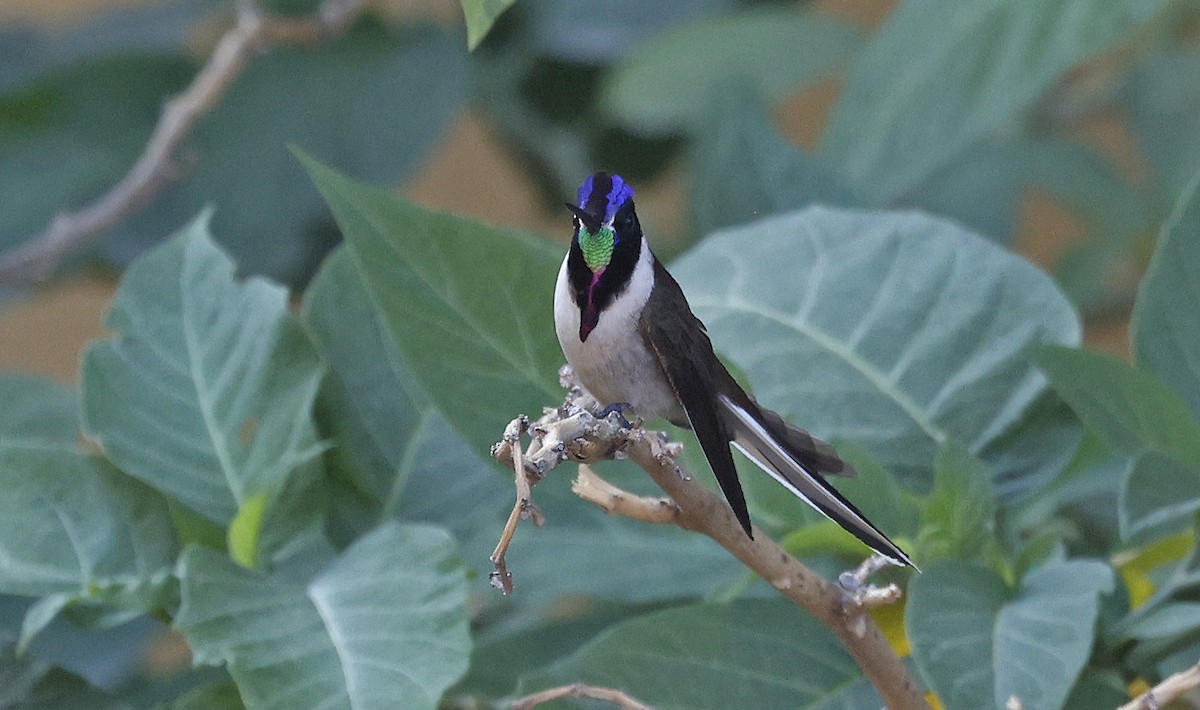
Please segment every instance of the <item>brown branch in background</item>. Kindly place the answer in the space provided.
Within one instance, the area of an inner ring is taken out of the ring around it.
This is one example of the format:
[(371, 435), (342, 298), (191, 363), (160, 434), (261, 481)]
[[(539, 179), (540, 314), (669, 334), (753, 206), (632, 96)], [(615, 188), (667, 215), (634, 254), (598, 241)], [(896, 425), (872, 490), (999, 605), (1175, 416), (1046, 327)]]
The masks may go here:
[[(615, 414), (600, 420), (588, 413), (595, 403), (583, 400), (568, 366), (559, 373), (570, 392), (563, 407), (549, 411), (532, 426), (534, 440), (522, 458), (521, 467), (539, 478), (564, 460), (588, 463), (614, 458), (619, 452), (642, 467), (674, 502), (649, 502), (612, 486), (589, 481), (596, 473), (580, 473), (586, 482), (587, 499), (600, 505), (607, 511), (620, 513), (627, 509), (638, 511), (638, 519), (667, 522), (708, 535), (790, 600), (805, 609), (836, 634), (892, 710), (929, 707), (922, 692), (866, 611), (899, 596), (899, 588), (879, 590), (864, 586), (866, 577), (877, 568), (877, 562), (866, 563), (839, 585), (827, 581), (804, 566), (763, 533), (750, 540), (723, 499), (693, 479), (676, 461), (681, 445), (669, 443), (663, 433), (623, 427)], [(507, 439), (493, 448), (493, 454), (500, 462), (515, 466), (516, 448)], [(662, 506), (669, 514), (640, 515), (652, 506)]]
[(589, 698), (608, 702), (615, 705), (622, 710), (654, 710), (649, 706), (644, 704), (619, 690), (588, 685), (579, 683), (552, 688), (535, 693), (516, 700), (511, 704), (511, 710), (530, 710), (541, 704), (555, 700), (567, 698)]
[(1117, 710), (1159, 710), (1165, 707), (1174, 700), (1187, 692), (1200, 687), (1200, 662), (1190, 668), (1170, 676), (1157, 685), (1121, 707)]
[(179, 176), (174, 155), (198, 122), (214, 108), (253, 58), (278, 46), (305, 46), (341, 36), (350, 24), (364, 10), (367, 0), (325, 0), (313, 16), (297, 19), (267, 17), (252, 0), (238, 2), (237, 23), (222, 36), (209, 59), (182, 93), (168, 100), (144, 151), (126, 175), (104, 194), (76, 212), (58, 214), (43, 231), (19, 247), (0, 256), (0, 285), (25, 286), (40, 282), (51, 276), (66, 255), (143, 209), (167, 185)]

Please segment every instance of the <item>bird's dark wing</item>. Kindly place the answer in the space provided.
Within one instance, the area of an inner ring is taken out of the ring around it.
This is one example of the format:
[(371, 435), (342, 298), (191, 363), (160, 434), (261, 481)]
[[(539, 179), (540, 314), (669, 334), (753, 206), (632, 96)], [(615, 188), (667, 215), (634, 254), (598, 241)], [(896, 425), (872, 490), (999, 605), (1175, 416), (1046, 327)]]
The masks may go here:
[[(718, 410), (717, 387), (720, 376), (729, 377), (715, 355), (703, 325), (692, 313), (678, 284), (656, 258), (654, 264), (655, 285), (638, 325), (645, 341), (656, 356), (672, 389), (686, 412), (688, 424), (695, 433), (712, 470), (732, 510), (749, 537), (753, 538), (749, 514), (730, 448), (731, 435), (727, 432)], [(655, 318), (647, 318), (646, 313), (655, 313)]]

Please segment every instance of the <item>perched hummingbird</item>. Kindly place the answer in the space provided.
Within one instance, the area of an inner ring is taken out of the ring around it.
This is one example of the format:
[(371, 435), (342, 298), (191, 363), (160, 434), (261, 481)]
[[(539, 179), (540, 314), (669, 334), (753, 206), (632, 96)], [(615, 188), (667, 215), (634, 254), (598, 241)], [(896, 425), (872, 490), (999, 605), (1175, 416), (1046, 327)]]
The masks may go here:
[(680, 287), (651, 251), (636, 216), (632, 188), (617, 175), (600, 171), (586, 178), (578, 191), (578, 203), (566, 205), (573, 214), (574, 236), (557, 278), (554, 302), (556, 332), (564, 353), (584, 387), (602, 405), (619, 408), (627, 406), (646, 418), (663, 417), (675, 424), (693, 430), (729, 504), (748, 536), (753, 537), (747, 508), (729, 445), (735, 446), (782, 485), (876, 551), (900, 565), (912, 565), (909, 557), (818, 474), (853, 475), (853, 470), (836, 454), (833, 447), (783, 420), (777, 413), (762, 407), (740, 387), (715, 354), (703, 323), (693, 314)]

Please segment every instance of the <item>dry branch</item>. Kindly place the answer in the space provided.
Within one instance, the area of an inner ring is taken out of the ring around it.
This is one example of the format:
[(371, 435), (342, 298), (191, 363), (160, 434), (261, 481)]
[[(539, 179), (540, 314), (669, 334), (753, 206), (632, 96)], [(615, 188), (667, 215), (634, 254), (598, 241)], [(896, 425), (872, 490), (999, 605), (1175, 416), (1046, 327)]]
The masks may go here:
[[(785, 596), (830, 628), (840, 639), (892, 710), (929, 707), (924, 695), (866, 611), (872, 607), (898, 599), (900, 589), (892, 587), (881, 590), (865, 586), (866, 577), (878, 568), (878, 562), (868, 562), (844, 579), (841, 585), (829, 582), (804, 566), (763, 533), (748, 539), (726, 502), (691, 477), (676, 461), (681, 445), (668, 442), (664, 433), (647, 431), (639, 426), (624, 428), (615, 414), (600, 420), (589, 414), (595, 403), (581, 393), (568, 366), (559, 375), (569, 392), (564, 406), (548, 411), (529, 427), (533, 438), (526, 451), (520, 452), (520, 441), (508, 436), (493, 448), (495, 458), (524, 472), (535, 482), (564, 460), (589, 464), (623, 455), (644, 469), (671, 500), (646, 499), (591, 480), (595, 472), (581, 473), (587, 498), (612, 513), (622, 514), (628, 508), (637, 519), (670, 523), (705, 534), (717, 542)], [(668, 513), (648, 513), (660, 507)]]
[(142, 209), (167, 185), (178, 177), (180, 172), (175, 160), (178, 149), (199, 121), (216, 106), (253, 58), (278, 46), (307, 46), (340, 36), (365, 7), (367, 0), (325, 0), (313, 16), (297, 19), (268, 17), (252, 0), (241, 0), (237, 5), (237, 23), (221, 37), (209, 59), (182, 93), (168, 100), (144, 151), (126, 175), (104, 194), (76, 212), (58, 214), (43, 231), (19, 247), (0, 256), (0, 284), (15, 286), (33, 285), (50, 277), (66, 255)]
[(1200, 687), (1200, 662), (1190, 668), (1170, 676), (1157, 685), (1121, 707), (1117, 710), (1159, 710), (1166, 707), (1171, 702), (1185, 693)]
[(644, 704), (620, 690), (588, 685), (580, 683), (547, 689), (516, 700), (511, 704), (511, 710), (529, 710), (544, 703), (565, 698), (587, 698), (606, 701), (615, 705), (622, 710), (654, 710), (649, 706)]
[(572, 491), (581, 498), (598, 506), (607, 513), (642, 521), (664, 524), (679, 524), (682, 511), (670, 498), (640, 496), (623, 490), (597, 475), (588, 464), (580, 464), (577, 476), (572, 485)]

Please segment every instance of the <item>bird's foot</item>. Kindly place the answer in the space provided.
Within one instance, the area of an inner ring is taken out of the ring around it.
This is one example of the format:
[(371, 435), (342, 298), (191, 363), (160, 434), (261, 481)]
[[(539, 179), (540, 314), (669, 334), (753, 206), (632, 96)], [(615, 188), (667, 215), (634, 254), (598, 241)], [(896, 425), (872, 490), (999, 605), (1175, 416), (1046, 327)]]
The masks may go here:
[(619, 422), (623, 428), (628, 429), (634, 428), (632, 424), (625, 416), (625, 412), (633, 410), (633, 406), (627, 402), (616, 402), (605, 407), (595, 414), (596, 418), (600, 419), (604, 419), (613, 414), (616, 414)]

